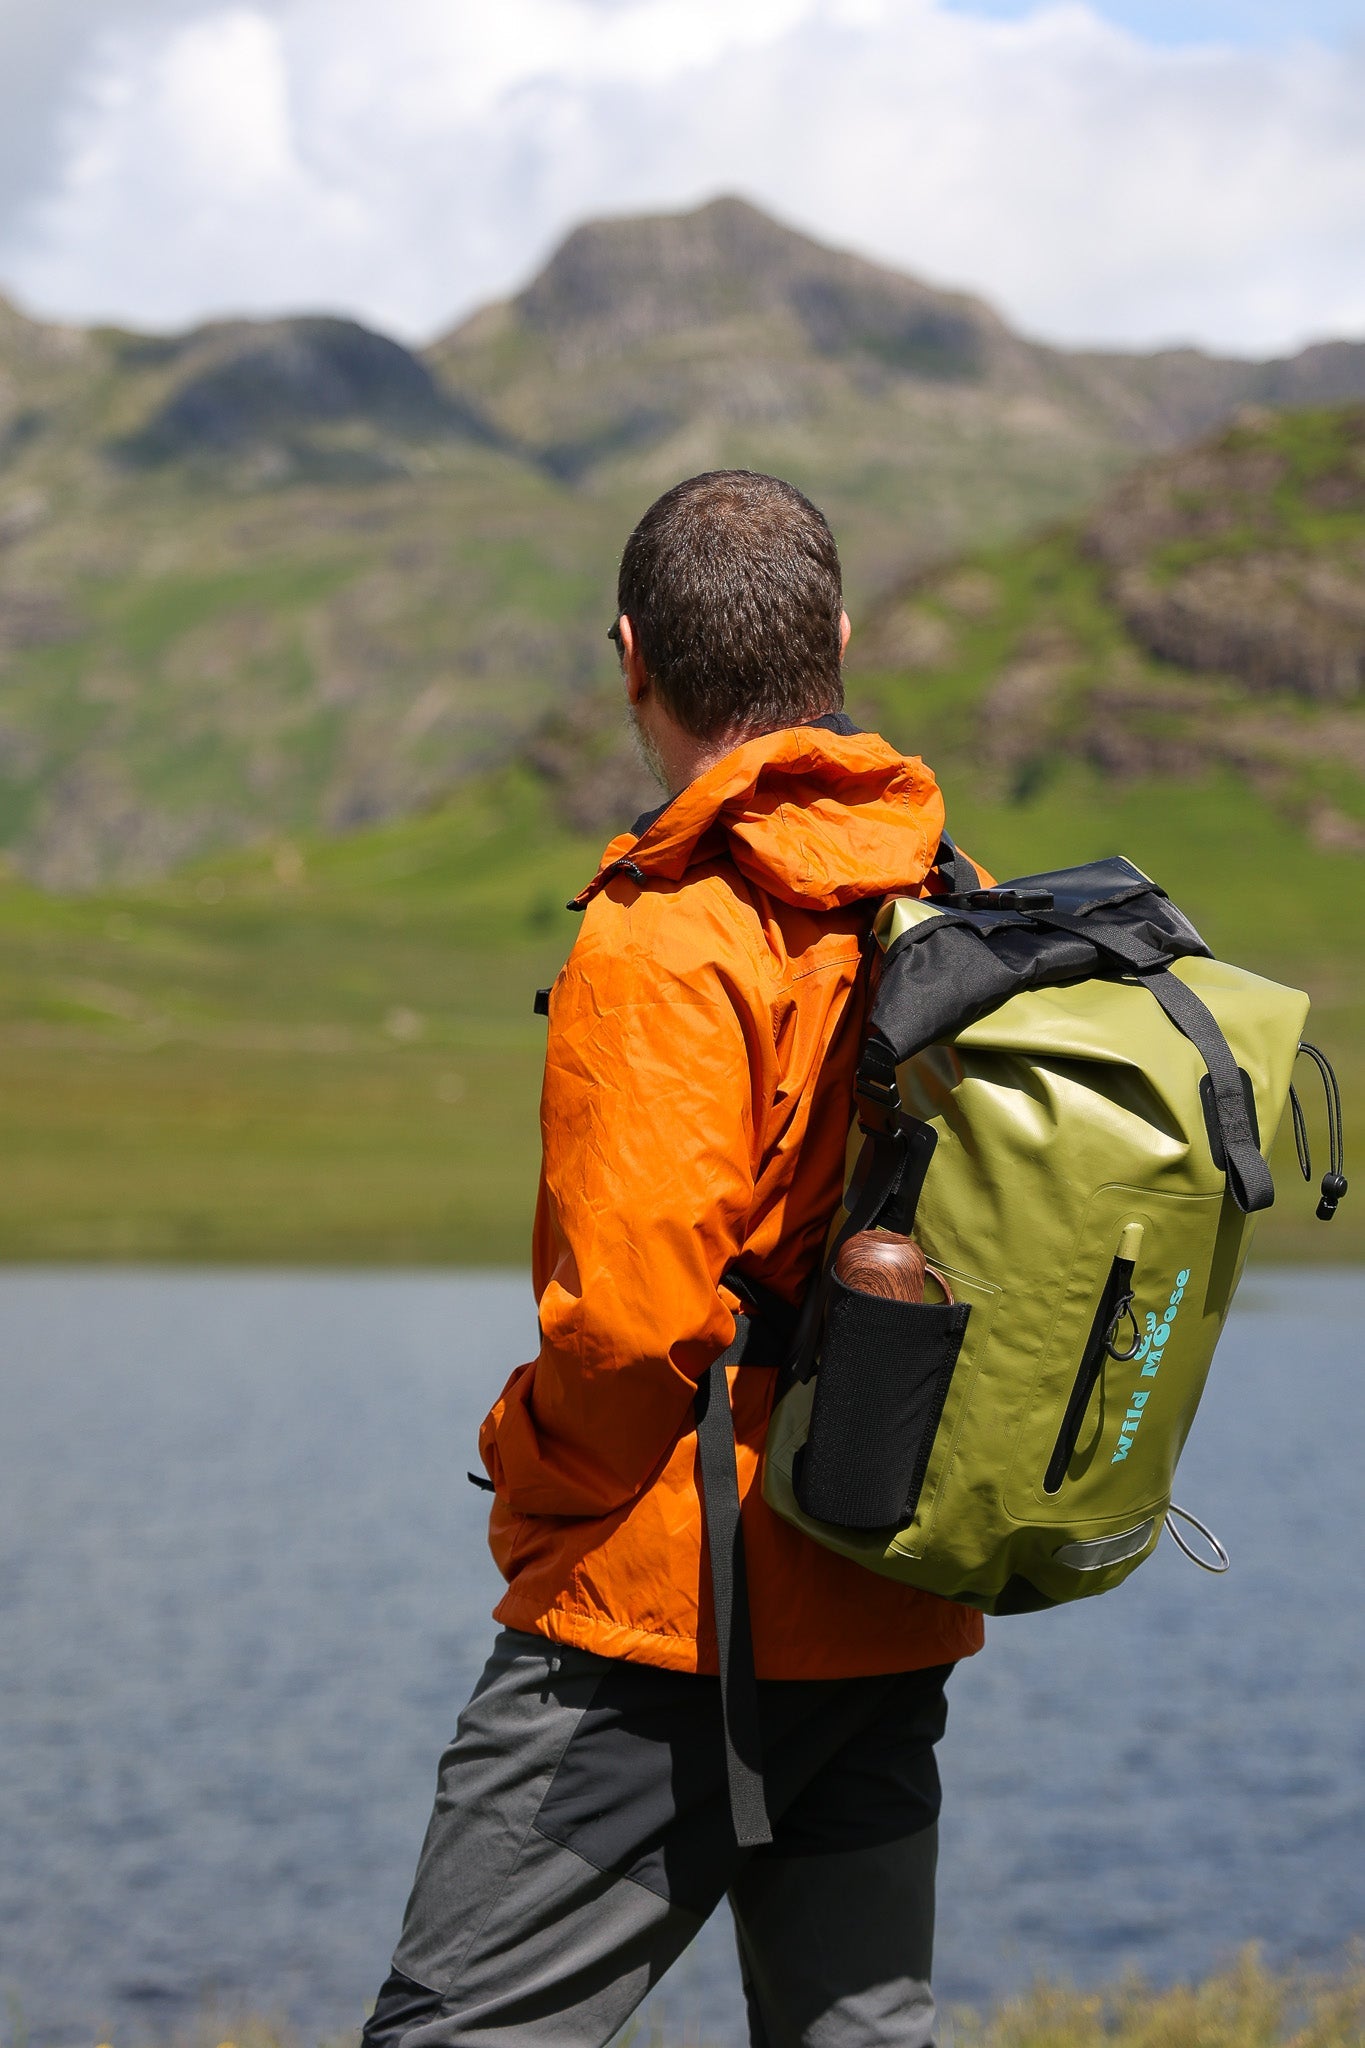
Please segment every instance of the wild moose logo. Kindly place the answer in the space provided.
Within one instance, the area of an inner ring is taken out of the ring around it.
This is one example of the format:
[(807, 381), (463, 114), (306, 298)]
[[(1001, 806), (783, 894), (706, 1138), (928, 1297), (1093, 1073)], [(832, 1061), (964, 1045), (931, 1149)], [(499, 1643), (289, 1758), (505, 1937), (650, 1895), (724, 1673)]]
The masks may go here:
[[(1145, 1317), (1146, 1330), (1133, 1357), (1133, 1363), (1141, 1363), (1141, 1377), (1155, 1380), (1183, 1297), (1184, 1290), (1191, 1276), (1189, 1269), (1183, 1269), (1178, 1274), (1166, 1309), (1160, 1321), (1150, 1310)], [(1151, 1395), (1156, 1390), (1149, 1387), (1133, 1390), (1111, 1463), (1120, 1463), (1127, 1457)]]

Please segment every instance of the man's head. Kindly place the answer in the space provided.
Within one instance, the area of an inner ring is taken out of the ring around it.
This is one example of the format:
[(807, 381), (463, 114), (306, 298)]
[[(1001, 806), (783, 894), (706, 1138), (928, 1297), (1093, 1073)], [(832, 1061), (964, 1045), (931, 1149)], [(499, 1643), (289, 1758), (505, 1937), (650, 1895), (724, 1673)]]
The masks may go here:
[(633, 715), (647, 759), (670, 787), (681, 786), (678, 768), (665, 757), (671, 749), (702, 764), (747, 737), (816, 717), (842, 706), (841, 656), (847, 637), (837, 548), (824, 516), (793, 485), (748, 471), (718, 471), (691, 478), (668, 491), (649, 508), (625, 545), (618, 583), (618, 637)]

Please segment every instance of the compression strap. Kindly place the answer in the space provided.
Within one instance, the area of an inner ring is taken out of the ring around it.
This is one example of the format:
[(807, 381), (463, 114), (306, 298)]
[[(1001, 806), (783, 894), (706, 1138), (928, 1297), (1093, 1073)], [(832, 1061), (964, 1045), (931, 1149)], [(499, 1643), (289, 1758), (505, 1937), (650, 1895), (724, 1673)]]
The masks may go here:
[(1250, 1119), (1242, 1075), (1225, 1038), (1212, 1013), (1188, 985), (1166, 969), (1144, 977), (1146, 986), (1178, 1029), (1189, 1039), (1204, 1060), (1213, 1092), (1214, 1109), (1224, 1149), (1227, 1184), (1236, 1205), (1246, 1214), (1269, 1208), (1274, 1200), (1273, 1182)]
[(981, 875), (972, 862), (961, 853), (946, 831), (941, 837), (933, 866), (947, 886), (950, 893), (964, 894), (981, 888)]

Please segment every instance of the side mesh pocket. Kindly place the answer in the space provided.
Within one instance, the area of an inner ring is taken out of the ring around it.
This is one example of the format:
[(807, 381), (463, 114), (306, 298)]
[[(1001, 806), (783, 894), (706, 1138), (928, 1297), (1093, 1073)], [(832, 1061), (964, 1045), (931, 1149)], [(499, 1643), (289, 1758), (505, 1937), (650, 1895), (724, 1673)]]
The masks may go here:
[(969, 1305), (903, 1303), (855, 1291), (831, 1274), (827, 1316), (807, 1441), (793, 1469), (795, 1497), (803, 1511), (817, 1519), (851, 1529), (871, 1530), (902, 1525), (913, 1517), (943, 1406), (971, 1311)]

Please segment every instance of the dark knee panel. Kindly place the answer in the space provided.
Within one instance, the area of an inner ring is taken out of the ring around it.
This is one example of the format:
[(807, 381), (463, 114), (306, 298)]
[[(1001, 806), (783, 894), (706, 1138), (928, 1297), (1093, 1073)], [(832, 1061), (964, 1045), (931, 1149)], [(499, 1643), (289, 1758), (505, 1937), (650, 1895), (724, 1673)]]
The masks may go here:
[(363, 2048), (395, 2048), (406, 2034), (436, 2017), (442, 2002), (439, 1994), (392, 1969), (378, 1995), (373, 2013), (365, 2025), (362, 2036)]

